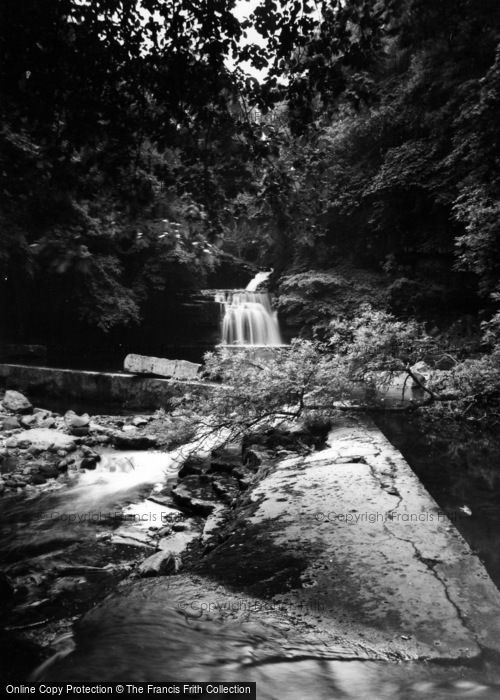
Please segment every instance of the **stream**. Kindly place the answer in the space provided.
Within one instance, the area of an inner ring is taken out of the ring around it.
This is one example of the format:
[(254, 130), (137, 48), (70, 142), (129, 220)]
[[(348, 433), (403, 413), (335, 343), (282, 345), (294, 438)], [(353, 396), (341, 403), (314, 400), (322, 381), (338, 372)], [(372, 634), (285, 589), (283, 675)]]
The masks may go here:
[[(101, 460), (95, 470), (66, 475), (58, 488), (27, 497), (19, 494), (3, 498), (0, 519), (0, 549), (7, 575), (21, 584), (22, 600), (10, 615), (0, 649), (10, 680), (27, 680), (31, 672), (45, 659), (38, 646), (50, 644), (53, 651), (67, 650), (71, 642), (70, 624), (116, 588), (120, 581), (130, 577), (140, 561), (152, 550), (152, 543), (180, 512), (168, 495), (183, 457), (182, 449), (171, 452), (118, 452), (102, 447)], [(310, 697), (361, 700), (406, 700), (473, 697), (492, 699), (500, 697), (498, 663), (486, 654), (464, 665), (416, 662), (396, 663), (365, 661), (344, 661), (326, 658), (314, 648), (294, 652), (294, 630), (289, 631), (286, 649), (278, 642), (270, 660), (263, 665), (241, 660), (241, 648), (259, 648), (264, 632), (235, 629), (223, 623), (194, 625), (165, 610), (159, 623), (157, 603), (146, 595), (127, 644), (119, 643), (121, 665), (136, 678), (136, 647), (147, 650), (139, 665), (148, 669), (148, 681), (161, 674), (198, 680), (257, 680), (260, 699)], [(481, 557), (498, 585), (498, 515), (495, 507), (500, 496), (500, 478), (495, 471), (498, 455), (497, 447), (471, 442), (453, 449), (454, 460), (449, 458), (450, 443), (435, 441), (392, 419), (379, 424), (389, 438), (403, 453), (442, 507), (453, 518), (455, 523)], [(105, 662), (82, 659), (79, 670), (82, 680), (105, 677)], [(130, 620), (128, 606), (120, 610), (119, 601), (114, 620), (120, 640), (120, 625)], [(275, 642), (267, 637), (264, 642), (268, 653)], [(459, 509), (466, 505), (473, 512), (469, 517)], [(94, 636), (88, 642), (91, 648), (96, 644)]]

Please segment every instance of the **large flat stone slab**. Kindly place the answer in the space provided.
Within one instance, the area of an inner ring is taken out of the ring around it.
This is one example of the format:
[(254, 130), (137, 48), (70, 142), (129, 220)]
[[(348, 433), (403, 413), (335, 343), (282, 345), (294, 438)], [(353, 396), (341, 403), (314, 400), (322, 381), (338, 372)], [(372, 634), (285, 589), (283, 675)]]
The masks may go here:
[(478, 655), (484, 647), (500, 652), (500, 594), (476, 556), (421, 484), (401, 455), (368, 420), (346, 422), (330, 433), (330, 448), (304, 457), (284, 460), (261, 480), (223, 543), (208, 556), (201, 570), (234, 589), (253, 593), (296, 611), (318, 629), (327, 645), (337, 635), (371, 649), (375, 657), (396, 655), (400, 658), (466, 658)]
[(125, 357), (124, 364), (124, 369), (129, 372), (137, 374), (151, 374), (183, 380), (185, 379), (190, 380), (197, 377), (201, 365), (184, 360), (175, 360), (135, 354), (129, 354)]

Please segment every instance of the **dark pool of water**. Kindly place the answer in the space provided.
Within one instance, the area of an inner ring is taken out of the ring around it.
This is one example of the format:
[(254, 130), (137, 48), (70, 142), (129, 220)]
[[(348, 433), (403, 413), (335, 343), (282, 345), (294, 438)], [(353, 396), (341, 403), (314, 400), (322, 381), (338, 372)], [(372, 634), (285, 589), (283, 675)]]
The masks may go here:
[(415, 417), (396, 414), (386, 414), (375, 417), (377, 425), (396, 448), (400, 450), (414, 471), (441, 508), (446, 513), (477, 555), (482, 561), (495, 584), (500, 588), (500, 436), (464, 426), (447, 428), (442, 424), (432, 424)]

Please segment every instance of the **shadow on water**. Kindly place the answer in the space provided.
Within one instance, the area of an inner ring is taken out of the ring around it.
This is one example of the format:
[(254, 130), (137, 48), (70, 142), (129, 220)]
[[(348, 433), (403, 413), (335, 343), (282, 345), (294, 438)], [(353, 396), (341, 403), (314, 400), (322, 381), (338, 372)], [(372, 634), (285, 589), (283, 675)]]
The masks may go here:
[(500, 588), (500, 439), (492, 434), (462, 427), (448, 430), (443, 425), (426, 422), (422, 418), (400, 414), (376, 415), (375, 420), (378, 426), (395, 447), (400, 451), (429, 492), (482, 561), (495, 584)]

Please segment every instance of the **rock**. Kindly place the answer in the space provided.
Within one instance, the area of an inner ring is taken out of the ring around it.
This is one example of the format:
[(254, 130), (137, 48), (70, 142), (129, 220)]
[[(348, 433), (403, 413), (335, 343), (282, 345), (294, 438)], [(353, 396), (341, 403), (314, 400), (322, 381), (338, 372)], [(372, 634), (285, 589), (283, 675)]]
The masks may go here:
[(25, 415), (20, 418), (20, 422), (22, 427), (27, 428), (34, 427), (37, 422), (37, 416), (32, 414), (28, 415)]
[(7, 442), (7, 447), (24, 447), (28, 448), (32, 446), (39, 448), (40, 450), (59, 449), (66, 449), (70, 450), (74, 448), (75, 437), (62, 433), (56, 430), (44, 428), (36, 428), (23, 431), (10, 438)]
[(199, 533), (195, 531), (190, 530), (188, 531), (182, 531), (176, 532), (169, 536), (161, 538), (159, 541), (158, 546), (161, 551), (165, 551), (174, 556), (179, 556), (185, 552), (190, 543), (199, 538)]
[(195, 457), (188, 457), (184, 463), (183, 463), (178, 472), (178, 477), (182, 479), (187, 476), (194, 475), (199, 475), (205, 472), (209, 468), (210, 464), (209, 460), (207, 458), (199, 457), (193, 456)]
[(41, 415), (42, 419), (44, 419), (52, 416), (52, 414), (49, 410), (38, 407), (34, 407), (33, 409), (33, 413)]
[(43, 475), (39, 473), (36, 473), (32, 475), (31, 480), (34, 485), (40, 485), (45, 484), (47, 480)]
[(435, 370), (446, 371), (453, 369), (456, 366), (457, 362), (451, 357), (447, 355), (444, 355), (438, 359), (435, 363)]
[(29, 400), (20, 392), (13, 390), (6, 390), (2, 403), (6, 409), (15, 413), (30, 413), (33, 407)]
[(198, 498), (192, 494), (185, 484), (177, 484), (172, 490), (172, 496), (174, 500), (178, 505), (201, 515), (208, 515), (215, 509), (215, 504), (206, 500)]
[(133, 435), (115, 432), (111, 437), (112, 442), (117, 449), (134, 450), (142, 450), (156, 447), (157, 443), (157, 439), (155, 436), (147, 435)]
[(47, 478), (56, 478), (60, 475), (57, 466), (50, 464), (39, 464), (38, 467), (38, 472), (42, 477)]
[(97, 465), (100, 460), (100, 456), (98, 455), (94, 455), (96, 456), (84, 457), (81, 461), (81, 468), (89, 470), (91, 470), (95, 469)]
[(171, 360), (164, 358), (151, 357), (134, 354), (128, 354), (124, 361), (124, 369), (129, 372), (136, 374), (150, 374), (184, 380), (193, 379), (197, 377), (201, 365), (183, 360)]
[(40, 420), (38, 420), (36, 425), (39, 427), (44, 428), (53, 428), (56, 426), (56, 422), (54, 418), (50, 417)]
[(167, 551), (159, 550), (161, 551), (156, 552), (143, 561), (138, 568), (138, 574), (143, 577), (154, 576), (170, 573), (174, 573), (178, 571), (181, 566), (181, 559)]
[(242, 460), (242, 448), (241, 443), (227, 445), (222, 448), (217, 449), (212, 452), (211, 466), (210, 471), (231, 472), (236, 467), (241, 466)]
[(77, 436), (83, 436), (88, 434), (90, 423), (90, 416), (87, 414), (78, 415), (73, 411), (69, 409), (64, 416), (64, 423), (71, 434)]
[(148, 423), (148, 419), (144, 417), (140, 416), (135, 416), (132, 421), (132, 424), (137, 427), (140, 427), (145, 425)]
[(28, 478), (20, 475), (12, 475), (5, 479), (5, 484), (12, 488), (21, 487), (25, 487), (28, 482)]
[(231, 504), (234, 498), (238, 496), (240, 491), (238, 481), (236, 478), (228, 474), (221, 474), (212, 479), (212, 486), (215, 493), (221, 500)]
[(128, 434), (134, 434), (138, 431), (137, 430), (136, 426), (129, 424), (123, 426), (122, 431)]
[(10, 417), (5, 418), (2, 423), (2, 430), (13, 430), (17, 429), (21, 427), (21, 425), (17, 417), (13, 416), (8, 416)]
[(226, 506), (217, 505), (207, 519), (204, 526), (201, 539), (203, 545), (209, 544), (212, 540), (216, 539), (216, 533), (221, 528), (225, 521)]
[(2, 493), (5, 489), (5, 481), (2, 479), (0, 479), (0, 493)]
[(6, 474), (14, 472), (18, 467), (19, 463), (19, 459), (14, 455), (8, 453), (2, 458), (1, 469), (2, 473)]
[(418, 381), (421, 384), (425, 385), (432, 373), (432, 369), (427, 363), (423, 361), (419, 361), (410, 368), (413, 374), (417, 378), (418, 382), (412, 379), (412, 387), (419, 387)]

